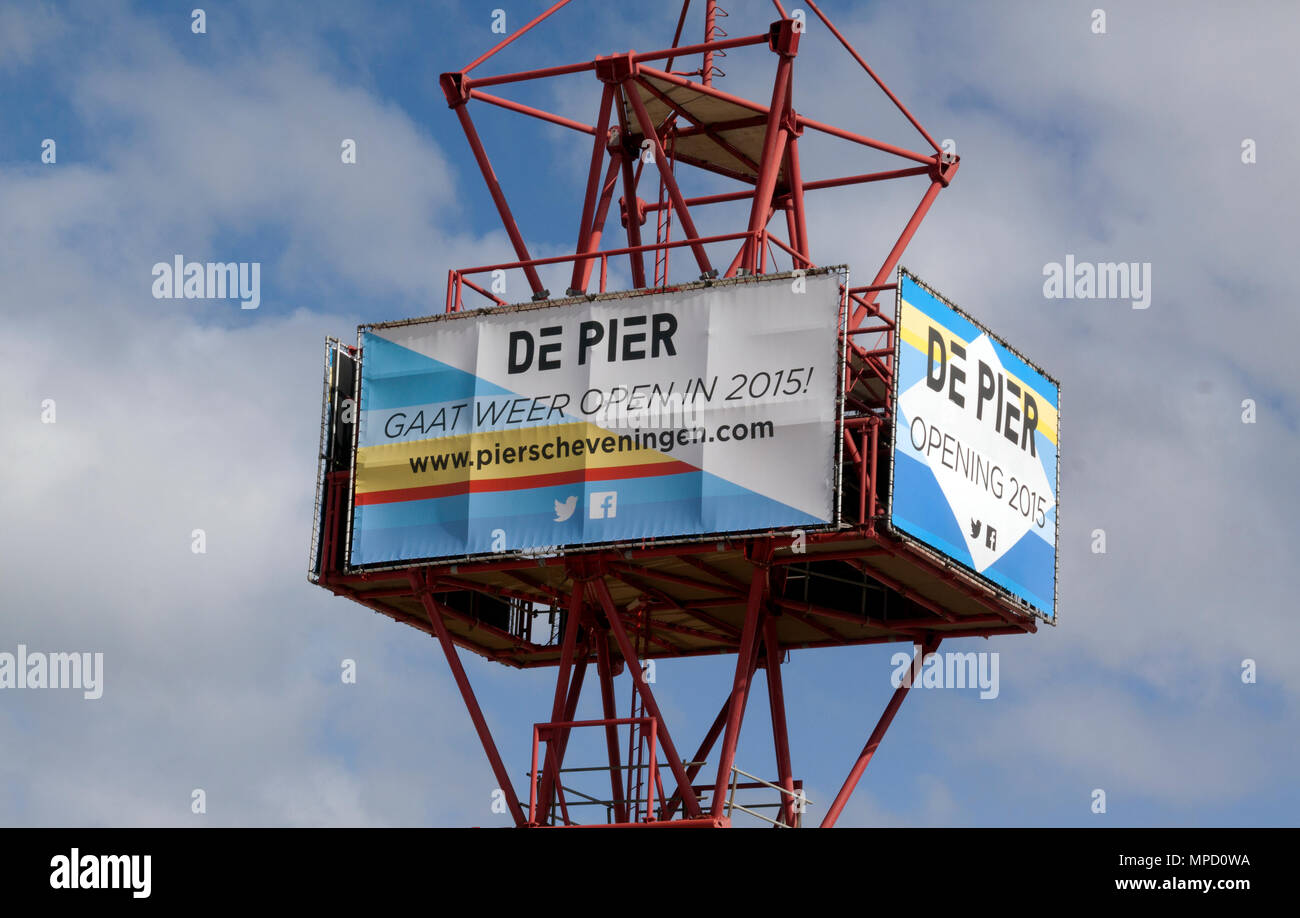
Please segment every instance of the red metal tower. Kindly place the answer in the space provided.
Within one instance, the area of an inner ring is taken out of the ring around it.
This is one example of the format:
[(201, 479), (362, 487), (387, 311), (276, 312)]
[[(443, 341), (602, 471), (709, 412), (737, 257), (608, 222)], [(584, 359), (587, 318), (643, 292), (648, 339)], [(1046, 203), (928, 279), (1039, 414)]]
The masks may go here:
[[(465, 309), (467, 290), (482, 304), (506, 305), (485, 277), (497, 271), (523, 274), (535, 300), (549, 299), (538, 269), (548, 265), (572, 265), (567, 297), (581, 296), (607, 287), (610, 259), (625, 259), (636, 289), (672, 289), (670, 254), (685, 280), (769, 272), (781, 250), (793, 269), (814, 268), (807, 227), (806, 192), (925, 176), (925, 193), (868, 284), (848, 289), (842, 491), (848, 527), (807, 535), (806, 545), (792, 546), (788, 533), (503, 559), (423, 565), (396, 571), (349, 571), (343, 563), (350, 474), (342, 451), (326, 457), (315, 579), (324, 587), (438, 638), (517, 826), (577, 824), (564, 783), (566, 747), (573, 729), (595, 726), (605, 734), (610, 797), (602, 801), (615, 825), (726, 826), (736, 791), (776, 789), (776, 824), (798, 826), (803, 808), (788, 741), (780, 665), (787, 650), (903, 641), (933, 651), (943, 638), (1034, 632), (1035, 620), (1025, 609), (954, 564), (894, 536), (880, 523), (887, 472), (894, 323), (877, 303), (922, 218), (958, 168), (812, 0), (802, 2), (918, 131), (929, 151), (920, 153), (804, 117), (793, 106), (792, 75), (806, 23), (774, 0), (779, 18), (761, 33), (727, 38), (718, 26), (724, 11), (705, 0), (703, 42), (681, 45), (691, 0), (684, 1), (671, 46), (652, 52), (629, 52), (528, 72), (477, 76), (478, 67), (569, 3), (562, 0), (457, 72), (442, 74), (440, 85), (462, 126), (518, 260), (450, 271), (445, 310)], [(573, 255), (533, 258), (471, 117), (471, 102), (490, 104), (593, 137)], [(556, 666), (557, 676), (548, 722), (535, 725), (530, 799), (519, 799), (458, 656), (457, 646), (512, 667)], [(685, 758), (641, 669), (646, 658), (736, 654), (732, 688), (694, 754)], [(494, 95), (494, 88), (576, 74), (588, 74), (598, 99), (594, 123), (583, 123)], [(751, 686), (759, 669), (765, 670), (778, 774), (769, 783), (735, 769), (735, 754)], [(799, 147), (814, 136), (835, 137), (905, 160), (889, 171), (804, 180)], [(717, 57), (746, 48), (767, 49), (776, 65), (769, 99), (753, 102), (716, 87)], [(909, 690), (905, 682), (894, 693), (821, 824), (833, 826)], [(747, 223), (733, 232), (702, 236), (692, 215), (727, 201), (748, 203)], [(597, 721), (573, 720), (590, 663), (595, 663), (604, 716)], [(689, 169), (725, 178), (737, 189), (688, 198), (677, 181)], [(634, 716), (618, 717), (613, 680), (625, 665), (635, 686)], [(605, 230), (616, 193), (625, 240), (607, 248)], [(533, 620), (547, 615), (560, 620), (551, 642), (534, 641)], [(645, 200), (637, 194), (653, 161), (658, 188)], [(334, 404), (350, 396), (349, 382), (340, 376)], [(784, 216), (784, 238), (769, 226), (778, 212)], [(699, 59), (695, 71), (674, 70), (675, 63)], [(654, 219), (653, 242), (642, 229)]]

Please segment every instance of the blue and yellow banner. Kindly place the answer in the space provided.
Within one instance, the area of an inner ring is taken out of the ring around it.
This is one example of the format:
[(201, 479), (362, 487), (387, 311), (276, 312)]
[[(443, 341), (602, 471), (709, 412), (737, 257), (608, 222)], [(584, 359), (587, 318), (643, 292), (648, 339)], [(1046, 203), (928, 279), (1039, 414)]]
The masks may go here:
[(1056, 612), (1059, 387), (1054, 381), (906, 271), (900, 270), (897, 294), (894, 436), (890, 521), (895, 530), (922, 542), (999, 586), (1051, 620)]

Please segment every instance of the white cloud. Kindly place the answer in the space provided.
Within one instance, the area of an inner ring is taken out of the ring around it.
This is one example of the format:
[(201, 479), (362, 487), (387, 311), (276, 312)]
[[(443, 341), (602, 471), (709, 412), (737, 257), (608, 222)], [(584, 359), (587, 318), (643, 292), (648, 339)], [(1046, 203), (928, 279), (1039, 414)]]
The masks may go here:
[[(447, 267), (514, 259), (503, 233), (470, 233), (467, 214), (489, 206), (450, 114), (432, 127), (320, 62), (322, 41), (267, 38), (200, 63), (154, 26), (113, 7), (94, 24), (115, 39), (62, 78), (94, 151), (61, 144), (58, 167), (6, 165), (0, 187), (0, 355), (7, 382), (0, 397), (0, 452), (12, 472), (0, 480), (1, 651), (21, 640), (38, 649), (104, 650), (107, 691), (99, 703), (38, 692), (0, 697), (0, 745), (24, 751), (1, 764), (0, 822), (188, 825), (191, 788), (207, 787), (212, 824), (495, 823), (486, 805), (493, 781), (434, 642), (305, 585), (322, 339), (366, 320), (438, 310)], [(916, 799), (882, 802), (871, 768), (843, 823), (954, 824), (979, 820), (964, 755), (1009, 777), (1028, 760), (1051, 772), (1191, 813), (1202, 800), (1241, 800), (1284, 779), (1294, 721), (1257, 699), (1295, 701), (1300, 674), (1291, 657), (1300, 635), (1285, 577), (1297, 532), (1291, 476), (1297, 413), (1290, 357), (1296, 191), (1284, 156), (1298, 141), (1289, 111), (1297, 25), (1279, 6), (1232, 17), (1206, 5), (1115, 10), (1107, 37), (1093, 37), (1078, 10), (998, 5), (837, 15), (839, 24), (937, 137), (955, 137), (964, 161), (903, 261), (1063, 379), (1062, 624), (1056, 631), (1003, 641), (1003, 697), (955, 721), (943, 704), (922, 711), (957, 729), (916, 780)], [(811, 228), (819, 257), (870, 275), (925, 187), (922, 179), (902, 188), (814, 194)], [(915, 133), (868, 85), (813, 22), (798, 69), (796, 104), (810, 114), (920, 149)], [(197, 260), (262, 259), (264, 309), (243, 315), (232, 302), (152, 300), (149, 267), (177, 252)], [(1145, 313), (1121, 303), (1042, 300), (1041, 264), (1070, 252), (1089, 260), (1151, 261), (1156, 295)], [(820, 688), (827, 666), (785, 680), (793, 727), (809, 743), (861, 707)], [(0, 10), (0, 68), (28, 65), (71, 27), (50, 13)], [(864, 735), (846, 758), (797, 746), (795, 760), (818, 803), (828, 805)], [(875, 169), (880, 159), (804, 142), (806, 177)], [(490, 698), (551, 675), (506, 673), (471, 660), (471, 676)], [(519, 714), (487, 711), (514, 765), (526, 760)], [(686, 676), (657, 685), (667, 711), (698, 714)], [(726, 88), (761, 99), (757, 79), (733, 60)], [(1259, 661), (1261, 685), (1229, 689), (1245, 656)], [(568, 222), (531, 246), (555, 254), (568, 247)], [(765, 704), (754, 694), (745, 737), (762, 739)], [(340, 657), (359, 659), (358, 686), (337, 681)], [(1259, 140), (1259, 165), (1239, 164), (1240, 139)], [(1260, 401), (1259, 424), (1239, 424), (1242, 397)], [(358, 140), (358, 165), (339, 163), (342, 138)], [(1060, 800), (1064, 784), (1040, 780), (1037, 800)], [(1089, 552), (1092, 528), (1107, 529), (1108, 554)], [(58, 401), (58, 424), (39, 423), (43, 398)], [(208, 554), (189, 552), (192, 528), (207, 530)], [(840, 95), (813, 89), (854, 75)], [(736, 10), (734, 33), (754, 22)]]

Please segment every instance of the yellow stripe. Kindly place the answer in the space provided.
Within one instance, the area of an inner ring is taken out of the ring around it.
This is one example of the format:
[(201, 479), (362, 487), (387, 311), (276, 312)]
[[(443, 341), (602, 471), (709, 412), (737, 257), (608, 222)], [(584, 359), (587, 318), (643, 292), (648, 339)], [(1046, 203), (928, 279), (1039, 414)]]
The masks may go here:
[[(633, 447), (618, 450), (618, 437), (595, 425), (580, 423), (479, 432), (454, 436), (376, 445), (357, 449), (357, 493), (447, 484), (469, 480), (506, 480), (518, 477), (564, 472), (588, 468), (605, 468), (676, 461), (672, 457), (651, 449)], [(571, 444), (581, 438), (584, 442), (582, 454), (546, 459), (540, 456), (542, 445), (551, 444), (553, 453), (557, 437)], [(493, 458), (484, 468), (451, 467), (450, 456), (466, 450), (472, 465), (481, 450), (486, 450)], [(435, 472), (430, 463), (426, 471), (412, 472), (410, 460), (427, 456), (448, 456), (448, 468)], [(526, 448), (533, 445), (538, 446), (538, 459), (518, 458), (508, 463), (498, 457), (498, 450)], [(613, 440), (611, 452), (602, 451), (606, 437)], [(588, 441), (596, 442), (597, 452), (590, 452)]]
[[(902, 305), (902, 312), (899, 334), (902, 342), (911, 346), (923, 354), (927, 353), (929, 329), (933, 328), (939, 330), (947, 340), (954, 340), (963, 345), (969, 344), (914, 306), (905, 301)], [(1040, 391), (1030, 386), (1004, 368), (1004, 375), (1019, 386), (1022, 394), (1020, 407), (1023, 415), (1025, 393), (1030, 392), (1035, 395), (1039, 415), (1037, 429), (1053, 444), (1057, 444), (1058, 418), (1057, 409), (1049, 403)]]

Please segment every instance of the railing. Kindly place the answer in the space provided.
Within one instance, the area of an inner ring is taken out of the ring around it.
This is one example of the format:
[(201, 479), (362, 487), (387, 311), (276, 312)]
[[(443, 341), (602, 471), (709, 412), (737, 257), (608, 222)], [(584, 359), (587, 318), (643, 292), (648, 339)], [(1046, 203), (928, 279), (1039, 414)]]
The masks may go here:
[[(641, 256), (647, 253), (668, 255), (666, 250), (731, 241), (752, 241), (765, 256), (771, 242), (791, 253), (792, 261), (803, 261), (802, 257), (784, 244), (765, 228), (755, 232), (748, 231), (663, 241), (583, 253), (579, 253), (486, 265), (449, 271), (446, 301), (446, 312), (458, 312), (464, 309), (463, 294), (466, 287), (489, 300), (495, 305), (508, 305), (506, 300), (468, 278), (475, 275), (568, 263), (577, 265), (585, 272), (590, 271), (588, 263), (598, 261), (600, 268), (598, 293), (608, 293), (608, 259), (623, 256)], [(723, 276), (730, 277), (739, 274), (739, 253)], [(533, 299), (545, 299), (541, 294), (536, 294)], [(629, 219), (637, 219), (634, 213), (629, 215)], [(811, 267), (807, 262), (798, 267)]]
[[(649, 778), (645, 800), (645, 822), (654, 821), (654, 808), (656, 792), (661, 787), (656, 760), (657, 731), (655, 717), (635, 717), (534, 724), (533, 737), (532, 766), (530, 773), (529, 825), (538, 825), (538, 779), (544, 776), (539, 774), (538, 759), (542, 735), (562, 731), (559, 737), (547, 736), (548, 756), (553, 752), (562, 757), (569, 731), (574, 728), (599, 726), (610, 727), (635, 723), (643, 729), (649, 724), (647, 770)], [(565, 788), (558, 777), (567, 771), (613, 771), (612, 766), (598, 766), (584, 769), (548, 769), (556, 774), (555, 787), (557, 803), (561, 809), (566, 823), (570, 822), (567, 813), (568, 804), (563, 794), (567, 790), (585, 798), (589, 803), (573, 805), (589, 805), (593, 802), (606, 803), (570, 788)], [(626, 803), (633, 807), (629, 814), (635, 816), (639, 801), (630, 800)], [(616, 804), (614, 800), (606, 802), (611, 808)], [(543, 805), (550, 810), (549, 798)]]
[[(655, 718), (648, 716), (534, 724), (532, 766), (528, 774), (530, 791), (527, 823), (538, 826), (557, 808), (563, 825), (581, 824), (570, 817), (569, 808), (598, 806), (606, 809), (606, 821), (611, 824), (620, 822), (677, 824), (661, 818), (666, 809), (664, 782), (658, 771), (670, 765), (656, 761), (657, 731)], [(726, 808), (728, 820), (738, 811), (779, 827), (798, 827), (808, 803), (800, 781), (793, 781), (791, 790), (746, 772), (733, 765)], [(616, 764), (576, 767), (560, 767), (571, 729), (583, 727), (604, 727), (608, 730), (632, 724), (647, 732), (647, 760), (642, 764)], [(609, 773), (616, 799), (604, 799), (565, 784), (564, 775)], [(618, 773), (645, 772), (647, 777), (645, 793), (623, 798), (618, 788), (621, 784)], [(777, 803), (740, 803), (736, 801), (737, 791), (775, 789), (781, 796)], [(695, 786), (702, 807), (709, 808), (704, 796), (714, 789), (710, 786)], [(683, 762), (683, 767), (697, 770), (708, 763), (704, 760)], [(539, 764), (541, 744), (547, 742), (549, 760)], [(782, 811), (778, 820), (759, 811), (774, 808)], [(544, 789), (539, 793), (539, 782)]]
[[(616, 802), (611, 799), (604, 799), (593, 796), (575, 788), (557, 782), (557, 789), (564, 794), (569, 794), (582, 798), (579, 802), (565, 801), (568, 808), (600, 806), (605, 808), (607, 822), (614, 823)], [(602, 772), (611, 772), (611, 767), (606, 765), (558, 769), (559, 774)], [(660, 803), (660, 814), (663, 806), (663, 781), (661, 777), (656, 779), (655, 786), (657, 790)], [(636, 765), (618, 764), (612, 770), (625, 771), (636, 769), (645, 769), (645, 765)], [(683, 767), (690, 768), (707, 764), (705, 760), (697, 762), (684, 762)], [(639, 810), (640, 800), (639, 796), (628, 801)], [(668, 763), (656, 763), (655, 769), (671, 768)], [(647, 802), (654, 804), (648, 797)], [(657, 818), (652, 821), (662, 821)]]
[[(804, 794), (801, 781), (794, 781), (794, 791), (788, 791), (778, 785), (752, 775), (733, 766), (733, 774), (727, 806), (727, 817), (731, 819), (733, 811), (740, 811), (781, 828), (798, 828), (801, 822), (800, 818), (812, 801)], [(783, 809), (788, 805), (784, 799), (776, 803), (736, 803), (736, 791), (754, 790), (768, 787), (788, 797), (795, 817), (792, 825), (780, 820), (775, 820), (757, 811), (765, 809)], [(578, 789), (557, 782), (557, 790), (562, 794), (572, 795), (582, 799), (576, 802), (566, 800), (565, 807), (570, 808), (598, 806), (605, 808), (607, 821), (614, 822), (615, 801), (596, 797)], [(608, 772), (612, 769), (607, 765), (557, 769), (559, 774)], [(703, 795), (713, 791), (711, 786), (699, 785), (694, 787), (704, 808), (708, 809), (708, 799)], [(685, 768), (707, 765), (706, 760), (683, 762)], [(622, 771), (643, 766), (619, 764), (615, 769)], [(663, 781), (660, 777), (655, 783), (662, 798)], [(668, 763), (657, 763), (655, 769), (669, 768)], [(747, 782), (738, 782), (739, 775), (751, 779)], [(536, 812), (530, 804), (530, 816)], [(652, 798), (647, 797), (647, 802), (652, 804)], [(639, 810), (639, 799), (636, 803)]]
[[(797, 790), (790, 790), (746, 772), (733, 765), (732, 770), (732, 777), (727, 805), (727, 814), (730, 819), (733, 811), (738, 810), (778, 827), (787, 828), (797, 828), (801, 821), (801, 817), (806, 808), (811, 802), (803, 793), (802, 782), (794, 782)], [(789, 803), (784, 799), (776, 804), (755, 804), (748, 807), (735, 802), (736, 789), (755, 786), (755, 785), (767, 787), (776, 790), (785, 797), (790, 797)], [(755, 810), (779, 807), (784, 810), (789, 805), (793, 815), (793, 824), (771, 818)], [(742, 785), (738, 782), (739, 775), (748, 778), (754, 783)]]

